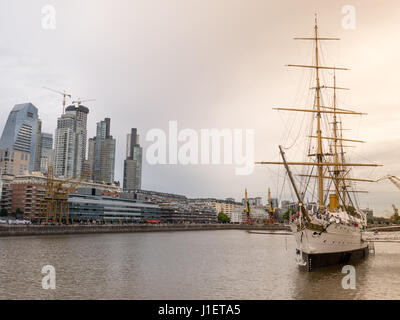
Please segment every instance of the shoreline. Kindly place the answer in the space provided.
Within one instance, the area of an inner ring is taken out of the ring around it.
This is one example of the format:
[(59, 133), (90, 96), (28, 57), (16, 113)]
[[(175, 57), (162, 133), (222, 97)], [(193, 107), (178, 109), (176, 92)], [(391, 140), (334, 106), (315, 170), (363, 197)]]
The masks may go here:
[(131, 225), (47, 225), (10, 225), (0, 226), (0, 237), (21, 236), (44, 235), (82, 234), (116, 233), (150, 232), (192, 231), (228, 230), (257, 230), (280, 231), (290, 231), (289, 226), (279, 225), (250, 225), (228, 224), (172, 224), (150, 225), (133, 224)]

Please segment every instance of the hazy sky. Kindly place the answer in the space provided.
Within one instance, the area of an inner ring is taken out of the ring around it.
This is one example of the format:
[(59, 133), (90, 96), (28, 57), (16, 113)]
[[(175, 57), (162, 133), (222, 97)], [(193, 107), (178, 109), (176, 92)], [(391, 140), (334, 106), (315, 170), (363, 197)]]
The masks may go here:
[[(312, 44), (291, 40), (295, 36), (312, 36), (315, 12), (319, 15), (320, 35), (341, 37), (341, 41), (324, 45), (323, 54), (325, 64), (350, 67), (351, 71), (338, 74), (338, 84), (352, 89), (338, 97), (340, 106), (365, 111), (369, 116), (346, 121), (344, 127), (354, 130), (344, 133), (349, 137), (369, 141), (356, 149), (349, 151), (348, 157), (355, 161), (368, 161), (384, 164), (384, 168), (356, 170), (357, 176), (377, 178), (389, 173), (400, 176), (400, 133), (397, 129), (400, 122), (400, 98), (398, 78), (400, 71), (400, 23), (400, 4), (398, 0), (322, 1), (293, 0), (289, 1), (245, 0), (50, 0), (46, 1), (26, 0), (15, 1), (1, 0), (0, 5), (0, 65), (2, 72), (0, 83), (1, 131), (12, 105), (29, 101), (38, 107), (44, 131), (54, 133), (57, 118), (60, 114), (62, 97), (45, 90), (41, 86), (70, 91), (75, 97), (97, 99), (86, 104), (90, 109), (87, 137), (95, 136), (95, 123), (107, 117), (111, 117), (111, 133), (117, 140), (116, 179), (121, 181), (126, 137), (131, 128), (137, 126), (145, 152), (150, 143), (145, 141), (145, 134), (152, 128), (167, 129), (169, 120), (178, 120), (178, 129), (191, 128), (197, 131), (203, 128), (247, 128), (255, 130), (256, 144), (255, 160), (279, 160), (278, 145), (290, 146), (298, 135), (297, 131), (286, 132), (292, 123), (299, 124), (303, 116), (274, 111), (273, 107), (298, 105), (301, 95), (309, 85), (310, 71), (285, 68), (288, 63), (311, 64)], [(291, 199), (290, 188), (282, 189), (282, 167), (258, 167), (250, 176), (235, 176), (234, 166), (214, 165), (148, 165), (144, 156), (142, 188), (182, 194), (192, 197), (242, 198), (246, 186), (250, 196), (266, 196), (267, 188), (271, 186), (272, 196)], [(358, 185), (361, 190), (370, 189), (370, 193), (359, 197), (362, 206), (373, 208), (377, 215), (389, 215), (392, 203), (400, 206), (400, 191), (387, 180), (374, 185)], [(56, 8), (56, 30), (42, 29), (42, 7), (49, 4)], [(342, 28), (342, 8), (352, 4), (356, 10), (356, 29)], [(287, 153), (290, 160), (303, 160), (304, 149)]]

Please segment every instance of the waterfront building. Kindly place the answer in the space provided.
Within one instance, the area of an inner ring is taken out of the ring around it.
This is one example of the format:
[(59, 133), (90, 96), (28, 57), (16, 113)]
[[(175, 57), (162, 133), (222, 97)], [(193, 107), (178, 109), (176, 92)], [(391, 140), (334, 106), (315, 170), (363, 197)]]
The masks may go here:
[(93, 180), (96, 182), (111, 183), (115, 182), (114, 181), (115, 157), (116, 141), (110, 134), (110, 119), (105, 117), (105, 120), (97, 123), (96, 137), (89, 139), (89, 155), (88, 157), (89, 167), (93, 173)]
[(30, 157), (30, 153), (23, 151), (5, 149), (0, 149), (0, 170), (3, 174), (14, 175), (14, 176), (18, 175), (29, 174)]
[(264, 220), (268, 219), (269, 215), (269, 214), (265, 207), (261, 207), (252, 207), (251, 209), (250, 216), (252, 220), (257, 222), (258, 223), (263, 223)]
[(76, 134), (82, 142), (76, 147), (80, 148), (79, 154), (81, 159), (76, 163), (79, 164), (78, 172), (81, 172), (83, 166), (86, 159), (86, 154), (87, 132), (87, 118), (89, 113), (89, 109), (81, 104), (77, 105), (78, 106), (72, 105), (68, 106), (65, 111), (66, 114), (70, 114), (74, 115), (77, 122), (80, 122), (80, 125), (76, 129)]
[(262, 197), (255, 197), (254, 200), (254, 205), (257, 206), (261, 206), (262, 204)]
[(83, 141), (82, 128), (82, 122), (76, 118), (76, 115), (71, 112), (62, 115), (57, 122), (57, 127), (55, 137), (55, 175), (66, 178), (71, 178), (80, 175), (82, 168), (82, 145)]
[(161, 220), (161, 208), (156, 204), (147, 201), (128, 199), (116, 198), (98, 195), (97, 196), (94, 190), (95, 195), (87, 194), (83, 190), (78, 194), (70, 194), (68, 200), (70, 206), (69, 217), (73, 222), (78, 221), (114, 222), (145, 222), (146, 219), (155, 220)]
[(231, 218), (232, 214), (232, 212), (238, 209), (243, 208), (243, 205), (238, 203), (229, 201), (218, 200), (216, 201), (211, 201), (210, 204), (214, 206), (216, 210), (217, 214), (218, 213), (222, 212), (227, 215)]
[(0, 149), (4, 150), (8, 149), (29, 153), (29, 171), (32, 172), (34, 165), (34, 157), (36, 145), (36, 137), (38, 122), (38, 109), (31, 103), (16, 104), (9, 115), (0, 140)]
[(134, 191), (125, 191), (119, 196), (122, 198), (144, 200), (153, 202), (160, 206), (163, 211), (162, 221), (172, 223), (217, 223), (217, 211), (214, 203), (217, 199), (189, 199), (185, 196), (181, 195), (144, 190), (136, 190)]
[(367, 209), (364, 209), (360, 210), (364, 212), (364, 214), (366, 214), (367, 220), (373, 220), (374, 218), (373, 213), (373, 209), (365, 208)]
[[(278, 198), (271, 198), (271, 202), (272, 208), (277, 209), (279, 206)], [(267, 205), (269, 206), (269, 202)]]
[[(256, 197), (258, 198), (249, 198), (247, 199), (249, 203), (250, 206), (260, 206), (262, 202), (262, 198), (260, 197)], [(245, 198), (242, 198), (242, 202), (241, 202), (244, 206), (245, 204)]]
[(29, 219), (33, 219), (39, 215), (40, 207), (40, 201), (44, 198), (45, 188), (46, 188), (45, 184), (39, 184), (35, 183), (30, 179), (23, 178), (21, 179), (15, 178), (12, 183), (11, 212), (15, 212), (18, 208), (22, 211), (24, 218)]
[(291, 210), (295, 210), (296, 212), (299, 208), (298, 202), (292, 201), (283, 200), (281, 203), (281, 209), (285, 212), (290, 209)]
[[(44, 192), (46, 185), (47, 177), (38, 171), (30, 174), (13, 177), (10, 183), (11, 194), (6, 193), (7, 190), (3, 190), (3, 197), (6, 196), (4, 200), (4, 206), (8, 205), (7, 199), (10, 198), (10, 202), (9, 206), (10, 210), (14, 211), (18, 208), (22, 210), (26, 219), (35, 219), (39, 216), (40, 210), (40, 200), (44, 199)], [(118, 198), (120, 194), (121, 190), (118, 186), (101, 184), (88, 181), (82, 181), (78, 186), (79, 189), (97, 190), (97, 194), (104, 196)], [(56, 177), (53, 181), (60, 182), (64, 180)]]
[(230, 218), (230, 222), (236, 224), (241, 224), (243, 221), (244, 211), (245, 207), (243, 205), (242, 207), (238, 207), (234, 210), (231, 213)]
[(1, 174), (0, 177), (1, 182), (0, 201), (0, 210), (5, 210), (9, 215), (11, 212), (12, 192), (12, 183), (14, 179), (14, 175), (5, 174)]
[(132, 128), (131, 133), (127, 135), (126, 156), (126, 160), (124, 161), (123, 190), (141, 190), (142, 165), (142, 148), (139, 143), (139, 136), (136, 128)]

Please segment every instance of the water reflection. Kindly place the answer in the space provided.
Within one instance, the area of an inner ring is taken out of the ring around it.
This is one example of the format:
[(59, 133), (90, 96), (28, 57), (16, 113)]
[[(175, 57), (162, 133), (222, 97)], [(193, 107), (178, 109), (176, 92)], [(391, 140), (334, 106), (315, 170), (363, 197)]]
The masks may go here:
[[(295, 263), (295, 242), (292, 236), (256, 234), (251, 234), (244, 231), (231, 230), (227, 231), (205, 231), (117, 234), (0, 238), (0, 299), (7, 299), (400, 299), (400, 243), (376, 243), (376, 253), (367, 260), (356, 264), (356, 290), (344, 290), (341, 285), (344, 276), (341, 265), (316, 270), (310, 273), (299, 270)], [(56, 268), (57, 290), (43, 290), (41, 286), (42, 277), (41, 268), (49, 264)]]

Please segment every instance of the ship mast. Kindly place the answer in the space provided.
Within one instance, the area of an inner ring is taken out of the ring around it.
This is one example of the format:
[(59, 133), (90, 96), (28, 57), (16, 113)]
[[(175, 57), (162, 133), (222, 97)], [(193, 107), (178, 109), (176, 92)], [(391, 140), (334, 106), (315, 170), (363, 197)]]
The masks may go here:
[(317, 155), (318, 177), (318, 187), (319, 203), (319, 207), (320, 211), (324, 211), (324, 191), (323, 168), (322, 164), (323, 160), (322, 139), (321, 122), (321, 118), (320, 91), (319, 69), (318, 48), (318, 32), (317, 17), (315, 17), (314, 35), (315, 37), (315, 60), (316, 82), (316, 94), (317, 116), (317, 141), (318, 145), (317, 152), (316, 157)]
[[(313, 107), (293, 108), (274, 108), (272, 109), (283, 111), (291, 111), (312, 113), (316, 115), (317, 125), (317, 131), (315, 136), (309, 136), (317, 139), (317, 152), (313, 155), (308, 155), (316, 157), (315, 161), (307, 162), (289, 162), (284, 159), (282, 148), (281, 151), (283, 162), (273, 161), (275, 162), (256, 162), (256, 164), (283, 164), (289, 173), (289, 166), (296, 165), (317, 166), (317, 175), (298, 175), (303, 176), (318, 178), (318, 197), (319, 209), (321, 213), (325, 212), (324, 189), (324, 179), (334, 179), (336, 201), (335, 206), (337, 209), (340, 195), (340, 182), (342, 182), (343, 199), (342, 200), (344, 207), (346, 204), (346, 194), (348, 190), (345, 181), (357, 181), (374, 182), (374, 180), (351, 178), (346, 177), (344, 169), (350, 167), (376, 167), (381, 165), (376, 164), (356, 163), (345, 163), (342, 141), (355, 142), (365, 142), (360, 140), (344, 139), (342, 133), (342, 128), (338, 128), (339, 121), (337, 115), (364, 115), (362, 113), (351, 110), (341, 109), (337, 108), (336, 89), (349, 89), (336, 87), (336, 72), (334, 75), (334, 83), (333, 87), (325, 86), (320, 86), (320, 69), (337, 70), (348, 70), (347, 68), (343, 68), (324, 66), (319, 65), (319, 40), (341, 40), (337, 38), (318, 37), (318, 30), (317, 17), (315, 17), (314, 36), (310, 37), (294, 38), (296, 40), (310, 40), (315, 42), (315, 65), (305, 65), (289, 64), (286, 66), (305, 68), (311, 68), (315, 69), (316, 75), (316, 84), (315, 88), (316, 92), (315, 99)], [(322, 114), (328, 114), (333, 115), (333, 137), (322, 135), (321, 122)], [(334, 96), (333, 107), (321, 106), (321, 88), (334, 88)], [(323, 140), (334, 140), (334, 157), (333, 161), (324, 161)], [(334, 167), (334, 176), (324, 176), (324, 170), (327, 167)], [(295, 182), (291, 179), (292, 186), (296, 190)], [(339, 159), (339, 144), (341, 149), (341, 159)], [(303, 203), (301, 197), (298, 197), (299, 203)], [(337, 135), (340, 130), (340, 137)]]
[[(346, 209), (346, 182), (345, 177), (344, 168), (342, 168), (342, 181), (341, 179), (342, 185), (342, 200), (343, 208)], [(343, 145), (341, 142), (340, 149), (341, 147), (340, 153), (341, 157), (341, 161), (343, 164), (345, 160), (344, 157), (344, 150)], [(340, 122), (340, 132), (341, 138), (343, 135), (343, 131), (342, 122)]]
[(335, 177), (334, 181), (335, 187), (336, 203), (338, 203), (339, 199), (339, 180), (338, 180), (340, 173), (338, 163), (339, 163), (338, 156), (338, 152), (337, 127), (337, 123), (336, 106), (337, 108), (336, 99), (336, 74), (334, 71), (334, 84), (333, 88), (334, 92), (333, 97), (333, 107), (335, 112), (333, 117), (333, 121), (334, 143), (334, 164), (335, 162), (334, 171), (334, 177)]

